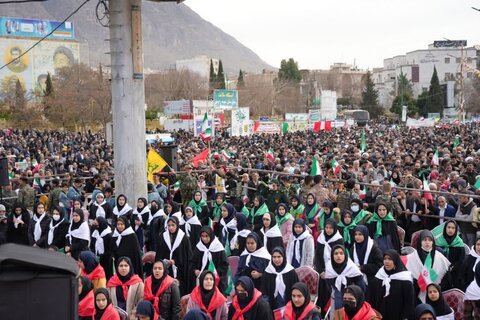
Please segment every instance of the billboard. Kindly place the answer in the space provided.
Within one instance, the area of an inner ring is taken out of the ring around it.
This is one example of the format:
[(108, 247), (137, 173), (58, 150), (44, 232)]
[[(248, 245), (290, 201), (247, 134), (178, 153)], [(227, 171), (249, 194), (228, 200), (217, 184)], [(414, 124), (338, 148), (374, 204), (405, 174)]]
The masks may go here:
[(80, 46), (78, 42), (53, 41), (42, 41), (28, 53), (16, 60), (15, 59), (36, 43), (36, 40), (9, 38), (0, 37), (0, 57), (2, 57), (0, 63), (4, 64), (11, 63), (0, 71), (0, 86), (1, 94), (7, 94), (14, 92), (17, 81), (19, 80), (24, 90), (31, 91), (40, 92), (45, 89), (45, 84), (48, 72), (53, 75), (57, 72), (59, 68), (75, 64), (79, 62), (80, 50)]
[(309, 115), (306, 113), (286, 113), (285, 116), (285, 120), (288, 121), (308, 121)]
[[(63, 40), (74, 40), (75, 38), (73, 23), (68, 21), (64, 23), (56, 21), (40, 20), (27, 19), (10, 17), (0, 17), (0, 36), (11, 37), (43, 38), (52, 31), (54, 32), (46, 39)], [(53, 31), (56, 27), (57, 29)]]
[(218, 109), (227, 108), (237, 108), (238, 106), (238, 91), (236, 90), (214, 90), (214, 108), (220, 108)]
[(193, 110), (192, 109), (192, 105), (190, 100), (180, 100), (176, 101), (164, 101), (163, 108), (164, 106), (164, 113), (167, 115), (174, 115), (181, 114), (179, 115), (191, 114)]
[(250, 122), (249, 117), (249, 109), (250, 108), (246, 107), (244, 108), (240, 108), (233, 110), (232, 111), (232, 121), (231, 132), (232, 136), (248, 136), (250, 133), (249, 126)]
[(202, 132), (202, 126), (205, 113), (207, 113), (207, 120), (209, 125), (212, 130), (212, 136), (215, 136), (215, 114), (213, 110), (209, 108), (204, 108), (196, 105), (202, 105), (201, 101), (195, 101), (193, 110), (194, 116), (194, 136), (199, 136)]
[(253, 132), (257, 134), (262, 133), (281, 133), (281, 129), (282, 123), (276, 122), (254, 122), (254, 127)]

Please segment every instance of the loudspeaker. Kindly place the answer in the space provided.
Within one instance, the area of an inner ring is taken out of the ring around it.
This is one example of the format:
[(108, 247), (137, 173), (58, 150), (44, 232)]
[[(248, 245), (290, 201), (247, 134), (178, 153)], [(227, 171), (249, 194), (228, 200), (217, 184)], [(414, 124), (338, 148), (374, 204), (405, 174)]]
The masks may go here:
[(7, 158), (0, 158), (0, 186), (8, 186), (9, 184), (8, 167), (8, 163)]
[[(168, 165), (176, 171), (178, 171), (177, 167), (177, 145), (166, 145), (160, 147), (160, 155), (168, 164)], [(169, 168), (164, 168), (164, 170), (162, 171), (169, 172)]]
[(48, 250), (8, 243), (0, 246), (0, 319), (5, 320), (13, 320), (20, 319), (24, 320), (49, 319), (78, 319), (78, 286), (76, 276), (78, 269), (74, 260), (70, 257), (58, 252), (46, 251)]

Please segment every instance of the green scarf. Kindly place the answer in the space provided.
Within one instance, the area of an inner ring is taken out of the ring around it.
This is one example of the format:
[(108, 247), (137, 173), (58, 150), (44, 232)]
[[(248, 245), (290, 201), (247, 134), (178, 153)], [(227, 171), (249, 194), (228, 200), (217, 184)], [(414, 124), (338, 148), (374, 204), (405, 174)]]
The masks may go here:
[(207, 206), (207, 204), (202, 198), (197, 205), (196, 201), (193, 199), (189, 202), (188, 206), (191, 207), (195, 215), (197, 215), (201, 213), (204, 206)]
[(382, 221), (395, 221), (391, 212), (388, 212), (388, 213), (383, 219), (379, 217), (378, 213), (375, 212), (368, 222), (369, 223), (371, 223), (376, 222), (376, 226), (375, 237), (376, 239), (381, 237), (382, 235)]
[(254, 221), (255, 217), (259, 216), (263, 216), (265, 213), (269, 212), (268, 208), (266, 204), (267, 203), (263, 203), (255, 212), (255, 207), (252, 207), (250, 211), (250, 216), (252, 220), (252, 224)]
[(361, 210), (353, 219), (353, 223), (357, 224), (358, 225), (370, 212), (366, 210)]
[[(307, 214), (306, 217), (306, 223), (309, 224), (313, 223), (313, 220), (317, 212), (318, 212), (319, 206), (316, 202), (315, 204)], [(323, 208), (321, 212), (322, 214), (323, 210)]]
[(286, 213), (283, 217), (281, 217), (278, 215), (276, 215), (276, 221), (279, 229), (281, 230), (281, 228), (284, 222), (291, 218), (293, 219), (293, 217), (290, 213)]
[(301, 217), (301, 214), (302, 216), (304, 210), (304, 206), (303, 204), (299, 204), (295, 210), (292, 206), (290, 209), (290, 213), (295, 219)]
[(352, 221), (349, 225), (346, 225), (341, 221), (338, 225), (339, 228), (343, 228), (343, 237), (346, 244), (350, 244), (352, 243), (351, 241), (350, 230), (355, 228), (357, 225), (356, 223)]
[(461, 238), (457, 234), (454, 239), (451, 243), (448, 243), (442, 234), (439, 238), (435, 239), (435, 244), (443, 249), (446, 253), (448, 256), (449, 250), (450, 248), (455, 247), (459, 247), (463, 248), (464, 247), (464, 243)]
[[(324, 209), (322, 208), (320, 212), (319, 230), (320, 231), (324, 229), (325, 223), (325, 214), (326, 216)], [(332, 209), (330, 213), (330, 218), (335, 219), (335, 215)]]
[(242, 212), (247, 218), (248, 219), (250, 213), (249, 212), (246, 206), (243, 206), (241, 210), (241, 214)]
[(218, 205), (216, 201), (214, 201), (213, 206), (213, 215), (212, 219), (216, 221), (218, 221), (220, 219), (221, 215), (221, 210), (222, 206), (227, 202), (222, 202), (222, 204)]

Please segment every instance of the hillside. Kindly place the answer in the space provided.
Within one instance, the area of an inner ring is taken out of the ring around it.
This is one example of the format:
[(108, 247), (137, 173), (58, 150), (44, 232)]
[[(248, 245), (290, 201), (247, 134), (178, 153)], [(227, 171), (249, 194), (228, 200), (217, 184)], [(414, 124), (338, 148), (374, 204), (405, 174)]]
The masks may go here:
[[(234, 38), (212, 24), (204, 20), (187, 6), (182, 4), (178, 5), (174, 3), (157, 3), (144, 1), (142, 5), (144, 40), (145, 68), (156, 70), (163, 70), (172, 66), (177, 59), (191, 58), (197, 55), (206, 55), (221, 59), (225, 70), (229, 73), (238, 73), (239, 69), (257, 73), (264, 69), (274, 69), (251, 50), (243, 45)], [(95, 8), (97, 1), (93, 0), (84, 6), (71, 20), (74, 24), (77, 38), (82, 44), (81, 48), (82, 60), (95, 67), (100, 62), (107, 65), (110, 63), (109, 50), (109, 32), (108, 28), (103, 27), (96, 21)], [(2, 5), (2, 16), (52, 20), (61, 21), (83, 2), (83, 0), (50, 0), (45, 2), (35, 3)]]

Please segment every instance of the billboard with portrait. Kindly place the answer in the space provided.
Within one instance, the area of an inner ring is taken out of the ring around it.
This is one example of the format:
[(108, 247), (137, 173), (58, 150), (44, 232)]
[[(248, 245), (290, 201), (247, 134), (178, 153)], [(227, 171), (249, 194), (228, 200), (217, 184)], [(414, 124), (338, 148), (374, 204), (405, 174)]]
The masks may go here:
[(74, 64), (80, 62), (80, 46), (78, 42), (62, 41), (42, 41), (30, 51), (21, 56), (25, 52), (37, 42), (35, 40), (0, 37), (0, 51), (2, 59), (2, 65), (8, 64), (6, 67), (0, 70), (0, 80), (2, 95), (10, 94), (15, 88), (16, 84), (19, 80), (24, 90), (38, 92), (45, 89), (45, 84), (48, 72), (53, 75), (62, 67), (69, 66)]

